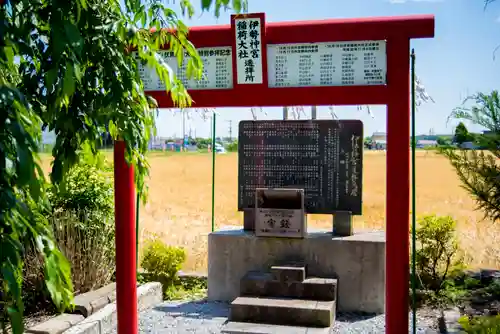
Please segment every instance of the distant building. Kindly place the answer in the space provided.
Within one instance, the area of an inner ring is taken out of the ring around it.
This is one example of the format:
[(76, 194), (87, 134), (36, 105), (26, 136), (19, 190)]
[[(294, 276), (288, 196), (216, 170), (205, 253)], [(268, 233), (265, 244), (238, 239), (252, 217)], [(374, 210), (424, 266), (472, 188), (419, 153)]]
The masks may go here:
[(472, 142), (464, 142), (459, 145), (460, 148), (465, 149), (472, 149), (470, 150), (476, 149), (479, 147)]
[(374, 132), (371, 137), (370, 148), (370, 149), (385, 150), (387, 147), (387, 134), (384, 132)]
[(157, 136), (155, 137), (151, 137), (150, 141), (149, 139), (148, 148), (150, 150), (165, 150), (165, 138), (164, 138)]
[(371, 140), (374, 141), (381, 140), (386, 141), (387, 139), (387, 134), (384, 132), (374, 132), (371, 137)]
[(422, 140), (417, 140), (416, 145), (417, 148), (436, 147), (438, 146), (437, 140), (428, 140), (424, 139)]

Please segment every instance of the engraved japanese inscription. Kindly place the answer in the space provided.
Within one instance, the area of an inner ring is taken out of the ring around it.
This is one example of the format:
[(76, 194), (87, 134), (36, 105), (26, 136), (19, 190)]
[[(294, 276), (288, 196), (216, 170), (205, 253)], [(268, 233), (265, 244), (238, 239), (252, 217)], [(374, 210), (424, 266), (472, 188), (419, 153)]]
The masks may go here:
[(294, 188), (305, 189), (305, 212), (313, 214), (331, 214), (337, 211), (348, 211), (358, 215), (362, 213), (362, 169), (363, 147), (363, 123), (358, 120), (308, 120), (290, 121), (242, 121), (239, 125), (239, 137), (238, 210), (248, 209), (255, 207), (255, 189), (260, 188)]
[(384, 85), (386, 81), (386, 74), (387, 62), (385, 41), (354, 41), (350, 42), (309, 43), (293, 44), (271, 44), (267, 45), (269, 87), (292, 87), (325, 86), (372, 85)]
[(262, 53), (261, 22), (260, 18), (243, 18), (241, 19), (235, 19), (236, 47), (237, 84), (261, 84), (263, 80)]
[[(179, 66), (178, 59), (173, 51), (161, 50), (158, 53), (165, 63), (183, 84), (186, 88), (191, 90), (208, 89), (231, 89), (233, 86), (232, 53), (231, 47), (215, 47), (211, 48), (199, 48), (198, 53), (203, 63), (203, 72), (199, 81), (193, 78), (188, 78), (188, 72), (187, 68), (189, 59), (189, 56), (186, 52), (181, 66)], [(137, 52), (135, 52), (135, 56), (138, 61), (138, 66), (141, 79), (144, 82), (144, 91), (156, 91), (165, 90), (165, 85), (159, 78), (155, 69), (141, 63), (138, 58)]]

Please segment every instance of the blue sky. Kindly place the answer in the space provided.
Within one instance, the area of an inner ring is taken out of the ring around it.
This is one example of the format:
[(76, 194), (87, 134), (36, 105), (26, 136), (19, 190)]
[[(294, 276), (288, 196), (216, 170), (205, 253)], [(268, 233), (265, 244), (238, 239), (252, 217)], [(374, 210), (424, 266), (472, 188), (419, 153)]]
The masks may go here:
[[(309, 1), (297, 0), (249, 0), (249, 12), (265, 12), (267, 22), (337, 18), (418, 14), (434, 14), (436, 18), (436, 30), (434, 39), (413, 40), (411, 46), (415, 48), (417, 56), (417, 74), (436, 103), (422, 105), (417, 115), (417, 134), (429, 133), (431, 129), (436, 133), (451, 133), (456, 123), (446, 124), (446, 120), (452, 109), (460, 104), (466, 95), (479, 91), (487, 92), (499, 88), (500, 78), (500, 50), (495, 61), (492, 54), (500, 42), (500, 3), (493, 3), (484, 11), (483, 0), (313, 0)], [(386, 131), (386, 116), (385, 107), (379, 106), (372, 108), (375, 118), (373, 119), (364, 112), (357, 111), (355, 107), (336, 107), (336, 112), (340, 119), (361, 119), (365, 126), (365, 134), (369, 135), (375, 131)], [(234, 109), (220, 108), (216, 130), (218, 136), (227, 136), (229, 132), (229, 120), (233, 121), (233, 137), (237, 134), (237, 121), (252, 118), (248, 108)], [(158, 136), (182, 136), (182, 117), (178, 114), (174, 115), (171, 111), (162, 109), (157, 121)], [(222, 24), (229, 24), (229, 13), (224, 13), (218, 20), (210, 13), (198, 12), (193, 19), (184, 21), (191, 26)], [(191, 128), (191, 135), (208, 137), (210, 133), (210, 124), (194, 114), (192, 119), (187, 122), (186, 133)], [(267, 108), (267, 116), (262, 115), (259, 119), (279, 119), (282, 115), (281, 108)], [(318, 118), (330, 118), (327, 108), (319, 107)], [(196, 0), (192, 2), (199, 6)]]

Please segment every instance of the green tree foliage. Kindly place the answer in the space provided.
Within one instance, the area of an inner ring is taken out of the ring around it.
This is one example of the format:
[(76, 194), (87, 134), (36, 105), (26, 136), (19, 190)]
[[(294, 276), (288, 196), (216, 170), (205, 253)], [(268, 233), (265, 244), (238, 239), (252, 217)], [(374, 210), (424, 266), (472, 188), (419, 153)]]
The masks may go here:
[(450, 216), (441, 217), (430, 215), (419, 219), (416, 234), (417, 243), (416, 260), (417, 275), (423, 288), (429, 289), (438, 294), (443, 287), (444, 282), (452, 269), (460, 265), (462, 259), (458, 257), (457, 253), (458, 249), (458, 241), (456, 235), (456, 223)]
[(495, 316), (486, 316), (472, 317), (470, 318), (466, 316), (460, 318), (459, 321), (460, 325), (462, 326), (465, 333), (478, 334), (495, 334), (500, 333), (500, 314)]
[(438, 137), (437, 141), (438, 145), (446, 145), (448, 144), (446, 139), (442, 137)]
[(238, 150), (238, 141), (236, 140), (232, 142), (227, 145), (227, 151), (230, 152), (237, 152)]
[[(51, 175), (52, 183), (59, 183), (78, 159), (77, 153), (85, 143), (95, 152), (102, 133), (108, 129), (114, 139), (120, 138), (126, 141), (128, 161), (136, 167), (136, 183), (139, 188), (143, 187), (148, 168), (145, 158), (149, 137), (155, 131), (154, 116), (156, 102), (145, 94), (137, 68), (136, 57), (155, 69), (174, 102), (179, 107), (189, 106), (191, 100), (181, 82), (156, 52), (163, 45), (168, 45), (181, 63), (187, 53), (187, 75), (199, 78), (202, 72), (202, 63), (193, 45), (188, 41), (188, 30), (174, 10), (158, 0), (143, 2), (136, 0), (12, 0), (0, 2), (0, 243), (1, 325), (11, 322), (13, 334), (23, 333), (23, 308), (21, 289), (24, 245), (34, 243), (44, 259), (46, 285), (57, 307), (64, 310), (71, 302), (72, 292), (69, 265), (53, 242), (53, 236), (46, 219), (33, 213), (32, 206), (46, 206), (46, 188), (38, 154), (42, 127), (55, 132), (57, 138), (52, 153), (54, 157)], [(234, 11), (246, 10), (246, 0), (202, 0), (202, 10), (213, 10), (217, 16), (222, 9), (230, 7)], [(195, 10), (189, 0), (180, 0), (181, 13), (191, 17)], [(133, 47), (138, 53), (131, 53)]]
[(195, 141), (198, 148), (199, 149), (207, 149), (210, 144), (211, 146), (212, 141), (211, 138), (196, 138)]
[(177, 274), (186, 259), (186, 253), (184, 249), (179, 247), (171, 246), (164, 244), (160, 239), (154, 239), (147, 242), (142, 255), (141, 266), (146, 272), (150, 279), (154, 281), (158, 281), (162, 283), (164, 293), (174, 284), (177, 278)]
[(489, 94), (479, 93), (468, 98), (465, 103), (470, 100), (474, 103), (469, 108), (465, 105), (455, 109), (450, 117), (461, 120), (466, 120), (487, 129), (487, 133), (480, 135), (476, 135), (476, 143), (485, 150), (457, 150), (449, 148), (441, 149), (441, 153), (447, 157), (454, 168), (460, 179), (464, 188), (471, 194), (476, 201), (478, 209), (482, 210), (487, 218), (496, 221), (500, 220), (500, 166), (497, 162), (500, 157), (500, 99), (498, 91), (493, 91)]
[(50, 203), (53, 211), (92, 212), (98, 212), (112, 219), (114, 214), (112, 166), (105, 160), (103, 155), (99, 153), (95, 155), (91, 153), (86, 145), (79, 155), (79, 162), (71, 167), (65, 176), (63, 182), (51, 185), (48, 192)]
[(464, 142), (468, 142), (473, 141), (473, 136), (471, 135), (466, 127), (463, 122), (460, 122), (455, 129), (454, 141), (459, 144), (463, 144)]

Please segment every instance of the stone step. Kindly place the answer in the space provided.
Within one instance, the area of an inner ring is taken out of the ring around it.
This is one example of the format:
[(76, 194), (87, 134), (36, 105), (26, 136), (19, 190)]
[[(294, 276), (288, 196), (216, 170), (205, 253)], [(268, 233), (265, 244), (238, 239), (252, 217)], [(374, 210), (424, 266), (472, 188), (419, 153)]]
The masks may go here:
[(267, 324), (295, 326), (324, 327), (331, 327), (335, 317), (335, 301), (321, 301), (305, 300), (286, 298), (239, 297), (232, 301), (229, 320), (239, 322), (249, 322)]
[(301, 264), (290, 263), (290, 264), (276, 266), (272, 266), (270, 271), (276, 281), (277, 280), (283, 282), (302, 282), (306, 277), (306, 266)]
[(281, 297), (311, 300), (326, 301), (337, 300), (337, 279), (313, 278), (307, 278), (301, 282), (282, 282), (275, 280), (271, 273), (259, 272), (249, 272), (240, 280), (240, 296), (270, 297)]
[(310, 327), (289, 326), (281, 325), (263, 324), (240, 322), (233, 322), (231, 321), (224, 325), (221, 331), (222, 334), (327, 334), (331, 331), (329, 327), (320, 328)]

